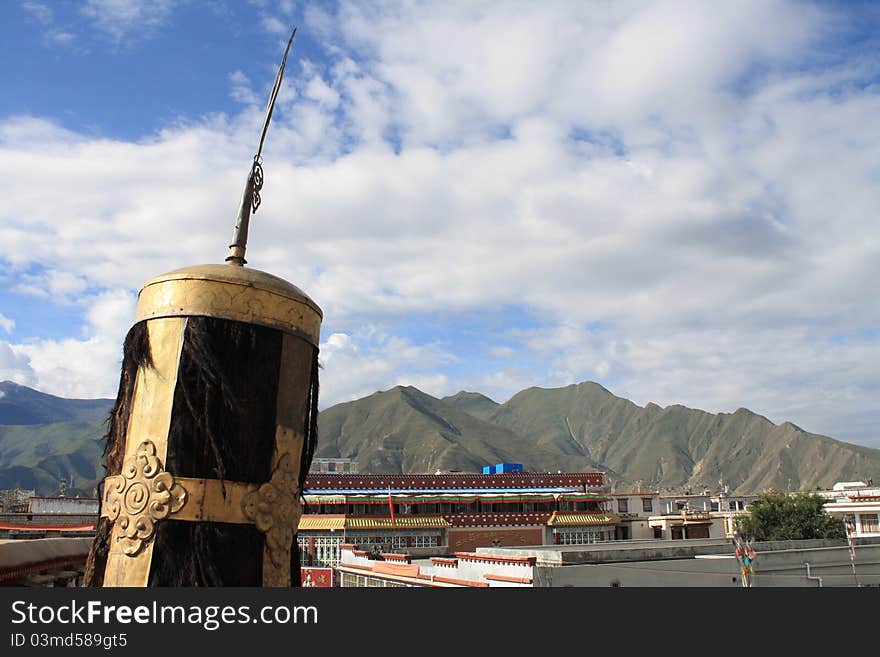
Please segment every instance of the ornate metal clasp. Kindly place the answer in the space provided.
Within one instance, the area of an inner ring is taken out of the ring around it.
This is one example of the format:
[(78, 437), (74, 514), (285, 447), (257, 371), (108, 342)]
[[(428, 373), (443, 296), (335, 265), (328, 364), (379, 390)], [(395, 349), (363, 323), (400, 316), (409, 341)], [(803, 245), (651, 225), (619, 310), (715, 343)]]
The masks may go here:
[(105, 512), (110, 521), (116, 523), (121, 535), (118, 539), (122, 545), (122, 551), (129, 556), (136, 556), (155, 533), (155, 522), (165, 518), (181, 508), (186, 500), (186, 490), (174, 480), (173, 476), (164, 470), (161, 462), (156, 455), (156, 445), (146, 439), (139, 444), (135, 456), (125, 460), (121, 475), (106, 477), (104, 501)]

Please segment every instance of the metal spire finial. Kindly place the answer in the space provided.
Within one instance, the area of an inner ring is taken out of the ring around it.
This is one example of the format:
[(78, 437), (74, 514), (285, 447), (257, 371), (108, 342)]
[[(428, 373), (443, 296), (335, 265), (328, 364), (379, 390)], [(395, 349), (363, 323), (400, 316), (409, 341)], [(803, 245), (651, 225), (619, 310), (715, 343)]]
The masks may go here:
[(263, 172), (261, 164), (261, 153), (283, 76), (287, 57), (296, 32), (295, 28), (292, 33), (276, 76), (273, 89), (270, 96), (260, 138), (259, 145), (253, 161), (243, 193), (226, 262), (242, 267), (246, 262), (245, 255), (249, 221), (251, 212), (256, 212), (261, 202), (260, 191), (263, 184)]

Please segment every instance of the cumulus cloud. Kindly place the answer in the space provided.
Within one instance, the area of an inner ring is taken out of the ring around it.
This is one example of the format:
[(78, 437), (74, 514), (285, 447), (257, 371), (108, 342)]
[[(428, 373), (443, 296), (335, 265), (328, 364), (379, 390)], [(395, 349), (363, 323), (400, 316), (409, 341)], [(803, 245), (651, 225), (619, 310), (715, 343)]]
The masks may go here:
[(438, 366), (456, 359), (435, 344), (415, 345), (408, 340), (379, 331), (373, 326), (360, 326), (352, 334), (342, 333), (333, 333), (320, 345), (321, 379), (321, 406), (326, 407), (335, 403), (353, 400), (396, 385), (412, 385), (428, 393), (442, 396), (452, 392), (451, 383), (445, 375), (437, 373)]
[(251, 105), (255, 105), (259, 103), (259, 98), (252, 88), (250, 79), (242, 70), (236, 70), (229, 75), (229, 80), (231, 84), (231, 95), (234, 100), (241, 103)]
[(51, 7), (44, 3), (36, 2), (24, 2), (20, 5), (26, 12), (38, 22), (43, 25), (50, 25), (54, 20), (54, 13), (51, 8)]
[(11, 380), (24, 385), (35, 385), (37, 380), (31, 367), (27, 356), (15, 350), (11, 344), (0, 339), (0, 380)]
[(6, 317), (0, 312), (0, 328), (7, 333), (11, 333), (14, 328), (15, 324), (14, 320), (12, 320)]
[(139, 38), (164, 24), (175, 7), (173, 0), (87, 0), (81, 9), (82, 14), (91, 20), (97, 28), (118, 44), (131, 37)]
[(73, 44), (76, 39), (74, 34), (70, 31), (57, 25), (55, 13), (49, 4), (38, 2), (28, 1), (21, 4), (22, 9), (26, 12), (28, 16), (39, 24), (42, 28), (42, 35), (44, 44), (51, 46), (55, 45), (64, 46), (69, 46)]
[[(263, 205), (252, 221), (249, 261), (297, 283), (325, 309), (321, 405), (409, 382), (437, 395), (474, 388), (500, 400), (529, 385), (561, 385), (593, 377), (638, 402), (681, 403), (721, 412), (742, 406), (845, 439), (875, 441), (879, 311), (871, 284), (880, 278), (880, 244), (877, 232), (880, 95), (867, 81), (876, 75), (877, 54), (839, 55), (854, 18), (827, 6), (762, 1), (731, 4), (620, 2), (598, 11), (584, 3), (342, 4), (333, 14), (315, 4), (306, 9), (306, 24), (328, 59), (301, 63), (302, 77), (288, 77), (264, 152)], [(184, 264), (221, 260), (263, 110), (239, 71), (229, 79), (244, 106), (238, 115), (193, 121), (136, 142), (115, 141), (77, 134), (36, 116), (0, 120), (0, 237), (19, 283), (51, 298), (66, 290), (89, 297), (92, 310), (75, 344), (39, 339), (6, 347), (9, 368), (72, 390), (113, 388), (128, 296), (146, 278)], [(470, 326), (472, 314), (486, 311), (530, 321)], [(452, 321), (451, 336), (438, 337), (437, 313)]]
[(8, 379), (37, 388), (42, 391), (62, 396), (83, 398), (114, 397), (118, 380), (123, 338), (134, 319), (135, 297), (131, 292), (124, 290), (109, 290), (90, 298), (82, 298), (81, 303), (87, 306), (84, 325), (70, 329), (80, 336), (57, 339), (31, 338), (19, 343), (0, 342), (0, 379)]

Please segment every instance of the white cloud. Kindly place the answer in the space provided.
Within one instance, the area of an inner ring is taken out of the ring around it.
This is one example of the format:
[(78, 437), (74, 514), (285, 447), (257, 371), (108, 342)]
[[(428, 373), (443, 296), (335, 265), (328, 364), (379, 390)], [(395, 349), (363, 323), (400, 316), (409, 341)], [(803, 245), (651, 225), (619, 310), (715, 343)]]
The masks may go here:
[(262, 19), (262, 27), (268, 32), (272, 34), (284, 36), (289, 36), (290, 30), (286, 23), (275, 17), (267, 16)]
[(29, 294), (46, 299), (51, 299), (56, 303), (70, 303), (86, 290), (88, 283), (85, 278), (71, 272), (54, 270), (45, 271), (35, 275), (29, 274), (23, 274), (19, 276), (19, 281), (11, 288), (15, 291)]
[(514, 356), (516, 352), (513, 348), (506, 346), (496, 346), (489, 349), (489, 353), (493, 356), (500, 358), (510, 358)]
[(258, 105), (260, 101), (258, 96), (251, 87), (251, 82), (247, 75), (241, 70), (237, 70), (230, 74), (229, 79), (232, 86), (230, 93), (232, 98), (238, 102), (249, 105)]
[(36, 379), (28, 359), (26, 355), (19, 353), (6, 341), (0, 340), (0, 380), (11, 380), (24, 385), (36, 385)]
[(437, 366), (454, 359), (435, 344), (414, 345), (409, 340), (386, 334), (370, 326), (361, 326), (354, 334), (333, 333), (320, 345), (321, 377), (321, 408), (337, 403), (352, 400), (398, 385), (412, 385), (428, 393), (442, 396), (452, 392), (449, 380), (444, 375), (435, 373)]
[(139, 39), (152, 30), (164, 24), (177, 4), (171, 0), (87, 0), (81, 8), (82, 14), (94, 22), (95, 26), (120, 45), (128, 39)]
[(44, 339), (32, 338), (16, 344), (0, 341), (0, 379), (10, 379), (48, 393), (67, 397), (90, 398), (115, 396), (121, 360), (123, 338), (134, 321), (135, 296), (124, 290), (112, 290), (90, 298), (83, 298), (80, 302), (88, 305), (84, 325), (78, 328), (83, 338)]
[(30, 1), (22, 3), (21, 7), (35, 20), (43, 27), (42, 38), (45, 45), (52, 46), (70, 46), (74, 44), (76, 40), (75, 35), (67, 29), (61, 28), (56, 25), (56, 20), (54, 11), (50, 6), (44, 3)]
[(0, 312), (0, 328), (7, 333), (11, 333), (15, 326), (15, 321), (6, 317)]
[(335, 109), (338, 105), (340, 100), (340, 96), (338, 92), (331, 88), (321, 77), (316, 75), (309, 82), (306, 87), (305, 95), (309, 98), (313, 99), (331, 109)]
[[(872, 283), (880, 278), (880, 246), (876, 231), (880, 98), (866, 80), (876, 69), (876, 55), (840, 59), (832, 32), (846, 22), (832, 8), (782, 2), (706, 3), (636, 2), (596, 7), (579, 3), (342, 5), (335, 17), (308, 6), (306, 26), (332, 59), (329, 65), (305, 61), (301, 80), (288, 75), (265, 149), (263, 204), (251, 223), (250, 263), (293, 280), (319, 302), (333, 331), (322, 346), (322, 404), (354, 398), (398, 383), (418, 381), (440, 395), (471, 387), (500, 400), (523, 387), (598, 378), (633, 399), (728, 410), (742, 406), (842, 438), (868, 440), (876, 433), (877, 339), (868, 332), (880, 324)], [(190, 123), (136, 143), (96, 139), (29, 117), (0, 121), (0, 239), (16, 272), (38, 263), (48, 274), (18, 281), (56, 295), (135, 289), (147, 277), (190, 263), (221, 260), (262, 115), (261, 102), (238, 71), (229, 80), (245, 107), (235, 116)], [(457, 345), (393, 337), (395, 322), (435, 312), (454, 318), (513, 307), (539, 319), (546, 328), (488, 335), (484, 352), (511, 361), (498, 372), (450, 374)], [(125, 307), (118, 298), (89, 299), (93, 309), (84, 339), (69, 346), (71, 358), (111, 364), (118, 355)], [(65, 381), (61, 342), (37, 340), (13, 347), (17, 368), (45, 381)], [(83, 390), (116, 384), (110, 364), (70, 379)], [(385, 327), (385, 338), (363, 333), (368, 324)], [(100, 322), (105, 306), (118, 320)]]
[(42, 25), (49, 25), (53, 23), (54, 19), (54, 13), (51, 8), (51, 7), (44, 3), (36, 2), (23, 2), (21, 5), (22, 8)]

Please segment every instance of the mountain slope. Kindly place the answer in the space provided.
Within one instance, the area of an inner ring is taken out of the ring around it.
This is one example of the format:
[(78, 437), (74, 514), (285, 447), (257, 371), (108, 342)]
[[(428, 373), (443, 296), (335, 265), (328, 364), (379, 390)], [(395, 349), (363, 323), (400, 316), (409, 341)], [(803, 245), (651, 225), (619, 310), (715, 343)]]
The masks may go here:
[[(316, 456), (345, 457), (357, 460), (361, 472), (432, 472), (438, 469), (448, 470), (478, 471), (485, 465), (504, 461), (526, 462), (535, 469), (560, 469), (577, 461), (535, 446), (532, 441), (502, 427), (487, 423), (443, 401), (426, 394), (413, 387), (397, 387), (388, 391), (376, 393), (360, 400), (336, 405), (322, 412), (319, 417), (319, 443)], [(588, 466), (580, 462), (578, 470)]]
[(460, 391), (454, 395), (442, 398), (441, 401), (458, 409), (465, 412), (474, 417), (484, 421), (488, 420), (500, 405), (496, 402), (482, 394), (475, 392)]
[[(809, 433), (790, 423), (776, 424), (742, 407), (733, 413), (714, 414), (677, 405), (662, 408), (652, 403), (643, 408), (594, 383), (587, 382), (555, 389), (528, 388), (501, 405), (478, 393), (464, 391), (440, 400), (411, 387), (398, 387), (321, 411), (317, 456), (355, 458), (362, 472), (432, 472), (439, 469), (477, 472), (486, 464), (517, 461), (532, 471), (603, 470), (609, 483), (668, 488), (717, 489), (720, 479), (738, 493), (751, 493), (767, 488), (802, 490), (846, 480), (880, 479), (880, 451), (836, 441), (828, 437)], [(65, 400), (5, 382), (2, 389), (16, 413), (56, 420), (52, 423), (0, 427), (0, 490), (18, 485), (48, 494), (58, 491), (59, 481), (73, 479), (73, 489), (88, 494), (104, 473), (100, 465), (107, 410), (111, 400)], [(65, 421), (71, 413), (96, 414), (100, 419)]]
[(113, 399), (67, 399), (51, 395), (8, 381), (2, 381), (0, 385), (0, 425), (30, 425), (68, 421), (88, 421), (106, 418), (113, 404)]
[(105, 476), (101, 465), (104, 443), (101, 439), (106, 429), (103, 420), (53, 423), (37, 425), (0, 426), (0, 489), (10, 489), (19, 486), (24, 489), (35, 489), (38, 494), (56, 494), (61, 481), (68, 482), (70, 494), (78, 493), (90, 496), (97, 483)]
[(771, 487), (791, 490), (833, 485), (835, 481), (878, 477), (880, 473), (880, 451), (839, 442), (827, 437), (806, 432), (790, 423), (776, 425), (765, 418), (742, 408), (731, 414), (713, 414), (676, 405), (665, 408), (650, 403), (644, 408), (612, 394), (600, 385), (588, 382), (555, 389), (532, 388), (518, 393), (489, 416), (489, 421), (521, 434), (533, 436), (536, 443), (552, 451), (569, 451), (576, 444), (586, 458), (601, 464), (623, 481), (663, 487), (717, 488), (721, 479), (737, 492), (752, 492)]

